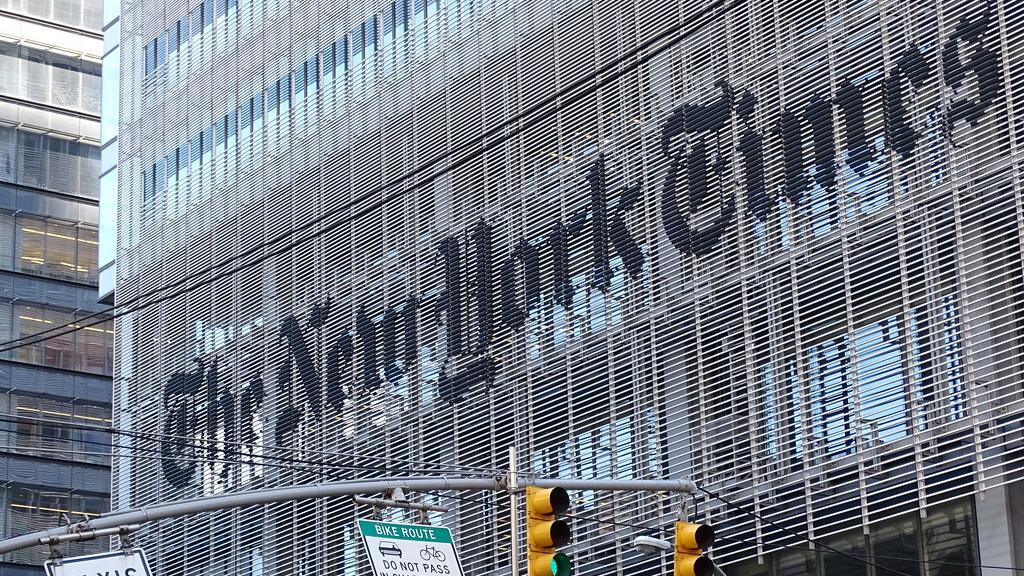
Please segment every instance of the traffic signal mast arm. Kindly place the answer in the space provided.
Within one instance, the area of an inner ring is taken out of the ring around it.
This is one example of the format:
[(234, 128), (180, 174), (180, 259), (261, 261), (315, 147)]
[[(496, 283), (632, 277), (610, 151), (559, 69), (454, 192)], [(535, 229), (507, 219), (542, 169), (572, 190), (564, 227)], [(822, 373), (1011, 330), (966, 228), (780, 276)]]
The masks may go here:
[[(399, 487), (407, 491), (442, 491), (447, 490), (504, 492), (509, 490), (507, 479), (501, 476), (488, 478), (451, 475), (348, 480), (318, 484), (296, 485), (206, 496), (190, 500), (158, 502), (142, 507), (114, 511), (82, 522), (18, 536), (0, 541), (0, 554), (41, 545), (41, 539), (88, 531), (154, 522), (160, 520), (235, 508), (316, 498), (380, 494)], [(554, 479), (519, 476), (517, 486), (579, 490), (632, 491), (692, 493), (697, 491), (696, 485), (688, 480), (606, 480)]]

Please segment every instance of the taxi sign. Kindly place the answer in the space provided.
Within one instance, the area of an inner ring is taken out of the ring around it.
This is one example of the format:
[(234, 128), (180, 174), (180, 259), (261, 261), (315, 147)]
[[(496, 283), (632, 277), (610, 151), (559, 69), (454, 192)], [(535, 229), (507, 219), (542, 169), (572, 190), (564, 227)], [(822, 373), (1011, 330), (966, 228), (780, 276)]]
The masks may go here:
[(44, 565), (47, 576), (92, 576), (97, 574), (108, 576), (152, 576), (143, 551), (137, 547), (128, 551), (118, 551), (46, 561)]

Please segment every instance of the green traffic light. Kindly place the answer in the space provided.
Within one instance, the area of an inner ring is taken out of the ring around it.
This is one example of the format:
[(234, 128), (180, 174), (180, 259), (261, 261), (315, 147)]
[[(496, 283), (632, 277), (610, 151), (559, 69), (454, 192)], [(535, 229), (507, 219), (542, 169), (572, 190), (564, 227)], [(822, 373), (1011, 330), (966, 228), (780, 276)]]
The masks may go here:
[(551, 572), (552, 576), (570, 576), (572, 571), (571, 561), (568, 556), (560, 552), (554, 555), (551, 560)]

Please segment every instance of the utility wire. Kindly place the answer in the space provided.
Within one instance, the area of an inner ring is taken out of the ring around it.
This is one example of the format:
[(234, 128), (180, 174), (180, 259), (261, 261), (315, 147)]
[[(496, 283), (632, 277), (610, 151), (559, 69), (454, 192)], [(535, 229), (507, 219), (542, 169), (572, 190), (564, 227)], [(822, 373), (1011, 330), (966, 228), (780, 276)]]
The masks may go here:
[[(604, 65), (479, 136), (425, 163), (403, 175), (374, 188), (336, 209), (329, 211), (305, 224), (289, 230), (234, 256), (168, 284), (139, 295), (106, 310), (27, 336), (0, 343), (0, 353), (31, 345), (88, 328), (174, 298), (256, 265), (354, 221), (389, 204), (394, 200), (431, 183), (440, 176), (458, 168), (519, 133), (633, 70), (692, 35), (706, 24), (719, 18), (741, 4), (743, 0), (717, 0), (710, 5)], [(144, 302), (127, 310), (123, 308), (212, 272), (354, 208), (366, 200), (402, 184), (458, 152), (476, 147), (482, 146), (408, 186), (392, 193), (344, 219), (337, 220), (310, 234), (243, 264), (200, 281), (174, 293)], [(678, 35), (666, 43), (626, 64), (631, 59), (672, 35)], [(532, 119), (527, 118), (553, 103), (553, 108)], [(81, 322), (99, 316), (104, 319), (89, 323)], [(566, 95), (581, 87), (585, 88), (576, 94)], [(606, 73), (613, 70), (614, 74), (601, 78)], [(66, 328), (70, 330), (46, 336)], [(497, 134), (496, 139), (487, 140)]]
[[(929, 565), (939, 565), (972, 568), (982, 568), (1024, 572), (1024, 568), (983, 564), (952, 562), (944, 560), (934, 560), (886, 555), (849, 552), (850, 555), (905, 562), (911, 562)], [(768, 552), (783, 550), (793, 550), (831, 553), (831, 551), (799, 546), (752, 541), (729, 537), (719, 537), (718, 540), (753, 546), (773, 547)]]
[[(159, 457), (100, 452), (89, 452), (70, 449), (53, 449), (25, 446), (0, 446), (0, 449), (45, 451), (96, 455), (100, 456), (245, 465), (289, 469), (297, 469), (344, 479), (337, 474), (341, 470), (356, 470), (413, 473), (470, 473), (464, 470), (450, 469), (458, 466), (480, 470), (475, 475), (507, 471), (503, 469), (442, 464), (365, 455), (356, 455), (337, 452), (314, 451), (323, 455), (343, 457), (365, 457), (373, 459), (390, 460), (405, 464), (435, 466), (439, 469), (402, 469), (395, 467), (372, 466), (330, 462), (305, 458), (252, 454), (210, 446), (216, 444), (231, 444), (292, 452), (308, 452), (301, 449), (237, 442), (224, 442), (184, 436), (127, 431), (114, 428), (73, 423), (26, 416), (15, 416), (11, 419), (0, 414), (0, 422), (19, 423), (44, 423), (48, 425), (105, 432), (153, 442), (170, 444), (193, 449), (239, 456), (250, 459), (268, 460), (279, 463), (196, 457), (164, 457), (161, 449), (116, 444), (83, 439), (71, 440), (80, 443), (125, 450), (136, 450), (151, 453), (161, 453)], [(865, 556), (880, 559), (1023, 571), (1024, 568), (963, 563), (959, 564), (944, 562), (873, 554), (869, 555), (838, 551), (808, 539), (823, 548), (819, 549), (797, 547), (780, 544), (762, 543), (762, 545), (801, 550), (816, 550), (840, 555)], [(565, 518), (596, 522), (622, 527), (628, 527), (651, 532), (667, 532), (667, 528), (606, 520), (584, 516), (565, 514)], [(459, 497), (433, 492), (425, 493), (482, 504), (487, 502), (465, 497)], [(16, 434), (47, 438), (44, 434), (20, 431), (11, 431)], [(751, 545), (757, 545), (745, 540), (724, 537), (718, 539)], [(532, 474), (520, 469), (519, 474)], [(726, 503), (721, 497), (712, 496)], [(763, 519), (774, 526), (780, 526)], [(700, 490), (710, 495), (708, 490)]]
[[(235, 441), (224, 441), (155, 432), (143, 432), (120, 429), (112, 426), (91, 425), (32, 416), (8, 415), (0, 414), (0, 422), (15, 423), (37, 423), (60, 428), (76, 429), (100, 432), (159, 442), (164, 441), (172, 443), (172, 440), (197, 443), (193, 447), (208, 450), (214, 449), (210, 445), (223, 444), (264, 450), (305, 453), (344, 458), (350, 458), (354, 460), (365, 459), (415, 466), (445, 468), (451, 471), (479, 474), (486, 473), (501, 473), (508, 470), (501, 468), (456, 464), (443, 464), (384, 456), (286, 447), (276, 445)], [(372, 470), (392, 470), (390, 468), (351, 465), (358, 468)], [(171, 440), (160, 440), (165, 438)]]
[[(717, 536), (717, 540), (752, 546), (762, 545), (779, 549), (787, 549), (845, 555), (895, 561), (912, 562), (928, 565), (941, 565), (974, 568), (985, 568), (1024, 572), (1024, 568), (1020, 568), (983, 564), (951, 562), (943, 560), (935, 560), (874, 554), (846, 553), (827, 548), (822, 549), (776, 544), (759, 543), (735, 538)], [(630, 527), (650, 533), (666, 533), (672, 530), (668, 527), (652, 526), (608, 520), (587, 516), (564, 514), (559, 517), (622, 527)], [(480, 504), (490, 505), (490, 502), (454, 494), (447, 494), (439, 492), (425, 491), (421, 493), (431, 494), (440, 497)], [(852, 558), (860, 562), (870, 564), (861, 558)], [(772, 552), (777, 550), (768, 550)]]
[[(349, 469), (353, 468), (380, 471), (378, 467), (355, 466), (311, 460), (258, 455), (251, 457), (288, 462), (286, 464), (245, 462), (237, 460), (193, 457), (177, 457), (125, 454), (113, 452), (94, 452), (69, 449), (22, 446), (0, 446), (0, 450), (64, 453), (138, 459), (149, 459), (262, 466), (275, 468), (298, 469), (325, 475), (338, 479), (345, 479), (338, 474), (338, 468)], [(885, 555), (843, 552), (824, 546), (820, 549), (773, 543), (756, 542), (730, 537), (717, 537), (718, 540), (753, 546), (772, 547), (768, 552), (787, 549), (816, 552), (826, 552), (847, 556), (963, 567), (997, 569), (1024, 572), (1024, 568), (970, 563), (962, 563)], [(561, 517), (639, 530), (651, 533), (666, 533), (670, 528), (609, 520), (573, 514), (565, 514)], [(80, 443), (128, 450), (135, 450), (152, 453), (162, 450), (137, 446), (127, 446), (90, 440), (73, 440)], [(489, 506), (493, 502), (457, 495), (431, 491), (421, 493)], [(383, 471), (420, 472), (453, 472), (444, 470), (404, 470), (386, 469)], [(15, 432), (19, 434), (46, 438), (44, 434), (27, 432)], [(189, 445), (200, 450), (209, 450), (205, 447)], [(157, 440), (177, 444), (183, 444), (172, 440)], [(296, 467), (296, 462), (310, 465)]]
[[(92, 426), (39, 418), (19, 416), (8, 418), (0, 415), (0, 422), (17, 423), (45, 423), (55, 426), (106, 432), (158, 443), (165, 443), (193, 449), (241, 456), (250, 459), (270, 460), (275, 462), (257, 462), (242, 460), (195, 457), (182, 457), (164, 456), (161, 449), (116, 444), (83, 439), (69, 441), (123, 450), (134, 450), (162, 454), (157, 456), (132, 455), (113, 452), (91, 452), (69, 449), (22, 446), (0, 446), (0, 449), (15, 451), (23, 450), (104, 456), (111, 457), (218, 463), (301, 470), (343, 479), (338, 473), (342, 470), (353, 470), (416, 473), (466, 473), (464, 470), (445, 469), (446, 465), (407, 460), (400, 462), (435, 466), (439, 469), (400, 469), (393, 467), (359, 465), (281, 456), (251, 454), (214, 447), (208, 444), (226, 444), (220, 441), (150, 433), (124, 431), (109, 427)], [(709, 491), (697, 486), (705, 494), (773, 526), (821, 547), (820, 549), (762, 542), (760, 545), (786, 549), (828, 552), (864, 562), (859, 556), (881, 559), (958, 566), (1023, 571), (1023, 568), (930, 560), (872, 554), (862, 554), (841, 551), (789, 530)], [(565, 514), (565, 518), (588, 521), (658, 533), (668, 532), (668, 528), (615, 521), (577, 515)], [(485, 505), (492, 503), (476, 499), (437, 492), (423, 491), (427, 494)], [(749, 545), (759, 545), (749, 541), (728, 537), (718, 539)], [(44, 438), (49, 438), (41, 433), (10, 431), (15, 434)], [(320, 454), (343, 457), (362, 456), (335, 452), (319, 451)], [(487, 472), (497, 472), (505, 469), (476, 467)], [(303, 451), (298, 449), (269, 446), (270, 448), (288, 451)], [(244, 446), (267, 447), (263, 445), (230, 442)], [(151, 436), (172, 436), (169, 438), (155, 438)], [(390, 459), (384, 457), (366, 456), (378, 459)], [(888, 568), (881, 568), (902, 574)]]
[[(106, 452), (100, 452), (70, 449), (23, 446), (0, 446), (0, 450), (6, 450), (22, 454), (34, 452), (45, 452), (59, 454), (84, 455), (90, 455), (112, 457), (127, 459), (187, 462), (242, 464), (294, 470), (312, 471), (317, 473), (326, 474), (327, 472), (321, 469), (314, 471), (311, 467), (282, 464), (264, 463), (243, 463), (233, 460), (198, 457), (180, 457), (144, 454), (129, 454)], [(102, 465), (92, 462), (71, 461), (75, 464)], [(145, 449), (137, 449), (147, 452), (159, 452), (159, 450)]]
[[(279, 456), (261, 455), (253, 455), (222, 450), (170, 440), (163, 440), (163, 442), (209, 452), (225, 452), (225, 455), (237, 454), (245, 458), (255, 458), (283, 463), (258, 462), (234, 459), (192, 456), (166, 456), (160, 448), (148, 448), (140, 446), (128, 446), (94, 440), (79, 439), (68, 441), (122, 450), (136, 450), (149, 453), (158, 453), (160, 456), (146, 456), (109, 452), (96, 452), (68, 449), (25, 446), (0, 446), (0, 449), (8, 449), (14, 451), (37, 451), (92, 455), (123, 458), (135, 458), (174, 461), (190, 461), (208, 463), (218, 463), (254, 466), (262, 466), (292, 470), (300, 469), (306, 471), (322, 474), (328, 473), (324, 468), (386, 472), (431, 473), (447, 473), (455, 471), (442, 470), (402, 470), (395, 468), (388, 468), (353, 465)], [(44, 438), (49, 438), (45, 435), (37, 432), (17, 431), (11, 433)], [(295, 466), (304, 464), (309, 466)]]
[[(325, 473), (324, 468), (331, 468), (339, 470), (347, 470), (381, 472), (394, 472), (414, 474), (461, 474), (479, 476), (486, 475), (482, 472), (469, 472), (447, 468), (442, 463), (428, 469), (420, 469), (365, 465), (281, 456), (250, 454), (244, 452), (177, 440), (148, 438), (143, 434), (121, 432), (121, 434), (141, 440), (174, 445), (185, 448), (212, 453), (222, 453), (226, 456), (237, 456), (242, 459), (163, 456), (162, 460), (195, 461), (243, 465), (254, 465), (288, 469), (295, 469), (295, 464), (307, 465), (307, 469), (315, 468), (318, 473)], [(164, 454), (161, 449), (147, 448), (139, 446), (129, 446), (92, 440), (81, 439), (70, 441), (124, 450), (136, 449), (141, 451)], [(39, 433), (20, 432), (14, 431), (15, 434), (24, 434), (46, 438), (46, 436)], [(255, 462), (251, 459), (269, 460), (285, 464), (271, 464), (264, 462)], [(102, 455), (119, 457), (123, 455), (110, 452)], [(327, 453), (335, 456), (348, 457), (342, 453)], [(20, 447), (25, 450), (38, 449), (30, 447)], [(71, 449), (64, 452), (76, 452)], [(217, 443), (210, 440), (211, 445)], [(7, 421), (0, 418), (0, 422)]]
[(858, 557), (839, 550), (810, 537), (799, 533), (786, 527), (776, 523), (745, 507), (724, 498), (717, 494), (698, 485), (697, 489), (708, 496), (721, 502), (727, 506), (738, 510), (791, 535), (809, 542), (815, 545), (858, 562), (864, 563), (877, 569), (886, 571), (901, 576), (910, 576), (909, 574)]

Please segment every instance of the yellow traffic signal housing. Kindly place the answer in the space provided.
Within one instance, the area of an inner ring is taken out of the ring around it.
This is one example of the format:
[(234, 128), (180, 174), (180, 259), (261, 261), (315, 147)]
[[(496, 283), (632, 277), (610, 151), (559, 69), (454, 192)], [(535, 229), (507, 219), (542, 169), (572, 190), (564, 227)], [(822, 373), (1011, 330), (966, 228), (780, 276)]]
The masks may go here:
[(714, 544), (715, 538), (714, 530), (708, 525), (684, 522), (675, 522), (674, 549), (674, 576), (714, 576), (714, 564), (712, 560), (703, 554), (703, 550), (709, 548)]
[(572, 569), (570, 558), (556, 549), (566, 545), (570, 541), (571, 532), (567, 523), (556, 518), (567, 511), (569, 506), (569, 495), (563, 488), (540, 488), (529, 486), (526, 492), (527, 522), (528, 574), (532, 576), (570, 576)]

